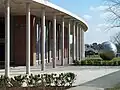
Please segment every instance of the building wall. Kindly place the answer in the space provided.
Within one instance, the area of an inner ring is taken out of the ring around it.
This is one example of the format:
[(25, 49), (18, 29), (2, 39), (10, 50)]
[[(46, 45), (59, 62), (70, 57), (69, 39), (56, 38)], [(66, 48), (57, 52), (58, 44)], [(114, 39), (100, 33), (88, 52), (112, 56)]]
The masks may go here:
[[(14, 16), (14, 25), (15, 23), (14, 28), (14, 41), (13, 39), (14, 43), (14, 53), (15, 65), (26, 65), (26, 17), (25, 15), (23, 16)], [(31, 56), (31, 65), (34, 65), (35, 64), (36, 56), (36, 51), (35, 47), (36, 49), (35, 42), (35, 17), (31, 15), (31, 54), (30, 52)]]

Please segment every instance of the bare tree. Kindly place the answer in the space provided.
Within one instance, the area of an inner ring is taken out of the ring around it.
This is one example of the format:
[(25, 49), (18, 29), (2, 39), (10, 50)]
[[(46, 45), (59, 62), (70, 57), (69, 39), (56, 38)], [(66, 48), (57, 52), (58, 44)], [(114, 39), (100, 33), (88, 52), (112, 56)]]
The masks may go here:
[(120, 32), (117, 33), (111, 37), (111, 41), (116, 45), (117, 49), (117, 50), (120, 54)]
[(120, 45), (120, 32), (116, 33), (114, 36), (113, 35), (111, 39), (113, 43)]
[(107, 29), (116, 28), (120, 27), (120, 0), (107, 0), (106, 5), (109, 7), (104, 11), (107, 11), (105, 12), (109, 14), (107, 18), (107, 22), (109, 23), (109, 27), (108, 25), (109, 28)]
[[(109, 7), (104, 11), (109, 14), (106, 15), (108, 15), (107, 19), (107, 23), (109, 24), (107, 28), (107, 30), (114, 29), (112, 28), (120, 29), (120, 0), (105, 0), (108, 2), (104, 3)], [(120, 52), (120, 32), (116, 33), (114, 36), (113, 35), (111, 39), (114, 44), (115, 42), (116, 47), (117, 45), (118, 52)]]

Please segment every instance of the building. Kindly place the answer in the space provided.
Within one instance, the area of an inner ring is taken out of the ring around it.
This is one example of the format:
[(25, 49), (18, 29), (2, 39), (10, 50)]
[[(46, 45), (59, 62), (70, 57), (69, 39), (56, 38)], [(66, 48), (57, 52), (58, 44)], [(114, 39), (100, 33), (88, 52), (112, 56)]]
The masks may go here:
[(45, 59), (48, 59), (48, 63), (52, 60), (54, 69), (56, 66), (56, 57), (58, 57), (61, 61), (61, 65), (64, 65), (64, 58), (66, 57), (68, 58), (68, 62), (69, 64), (70, 56), (70, 34), (73, 35), (73, 55), (72, 53), (73, 60), (80, 59), (84, 57), (84, 32), (87, 31), (88, 27), (86, 23), (79, 17), (72, 13), (58, 6), (51, 3), (46, 0), (0, 0), (0, 51), (0, 62), (5, 62), (5, 75), (9, 77), (9, 71), (10, 63), (12, 63), (17, 66), (22, 66), (26, 65), (26, 73), (29, 74), (30, 72), (30, 65), (32, 66), (36, 64), (36, 47), (38, 51), (38, 46), (40, 54), (37, 55), (41, 57), (41, 70), (45, 70), (45, 63), (46, 63)]

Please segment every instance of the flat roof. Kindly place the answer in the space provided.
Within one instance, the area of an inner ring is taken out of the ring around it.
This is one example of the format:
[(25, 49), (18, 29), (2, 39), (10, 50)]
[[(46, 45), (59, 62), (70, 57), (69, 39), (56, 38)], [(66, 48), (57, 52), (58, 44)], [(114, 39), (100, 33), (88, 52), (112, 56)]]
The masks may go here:
[(32, 1), (37, 2), (44, 5), (45, 6), (49, 7), (58, 11), (67, 15), (71, 17), (72, 20), (72, 18), (76, 20), (77, 20), (84, 26), (85, 30), (83, 31), (87, 31), (88, 29), (88, 25), (87, 24), (83, 19), (76, 15), (63, 8), (56, 5), (46, 0), (34, 0)]
[[(57, 20), (58, 22), (62, 20), (63, 19), (61, 19), (63, 15), (65, 19), (65, 21), (67, 24), (69, 20), (75, 20), (73, 21), (78, 22), (85, 32), (86, 31), (88, 30), (88, 26), (87, 24), (83, 19), (76, 15), (64, 9), (63, 8), (51, 3), (52, 2), (50, 2), (46, 0), (11, 0), (11, 4), (10, 2), (11, 8), (11, 15), (26, 15), (26, 2), (30, 1), (31, 2), (30, 6), (31, 10), (31, 14), (39, 17), (41, 16), (42, 9), (45, 8), (46, 16), (46, 18), (50, 19), (51, 21), (54, 14), (58, 15), (57, 16)], [(4, 9), (5, 11), (4, 6), (5, 8), (4, 4), (4, 0), (0, 0), (0, 15), (4, 15)]]

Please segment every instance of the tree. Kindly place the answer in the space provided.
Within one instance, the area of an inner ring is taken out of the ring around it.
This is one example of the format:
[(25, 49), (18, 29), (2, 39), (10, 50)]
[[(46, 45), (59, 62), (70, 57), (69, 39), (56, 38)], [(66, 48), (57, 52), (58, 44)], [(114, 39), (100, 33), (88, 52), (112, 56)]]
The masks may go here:
[(111, 41), (116, 45), (117, 49), (117, 50), (120, 54), (120, 32), (116, 33), (113, 37), (112, 35)]
[(97, 50), (97, 43), (92, 43), (93, 49), (96, 50)]
[(107, 13), (109, 13), (108, 17), (106, 18), (108, 18), (107, 21), (109, 24), (109, 29), (113, 28), (117, 28), (120, 27), (120, 0), (107, 0), (106, 5), (107, 3), (108, 8), (106, 10)]
[[(109, 13), (109, 16), (106, 18), (108, 18), (107, 21), (109, 24), (107, 29), (110, 29), (115, 28), (120, 29), (120, 0), (107, 0), (106, 5), (107, 3), (108, 8), (106, 10), (107, 13)], [(116, 46), (119, 53), (120, 51), (120, 32), (116, 33), (113, 37), (112, 35), (112, 41)]]
[(116, 44), (120, 45), (120, 32), (116, 33), (112, 38), (112, 42)]
[(89, 44), (85, 44), (85, 53), (86, 57), (88, 55), (97, 55), (99, 52), (101, 48), (101, 44), (99, 44), (95, 42), (96, 43)]
[(91, 46), (89, 44), (85, 44), (85, 47), (88, 48)]

